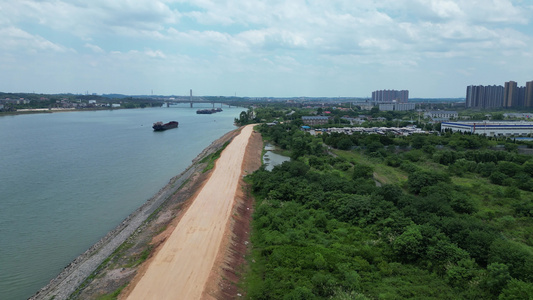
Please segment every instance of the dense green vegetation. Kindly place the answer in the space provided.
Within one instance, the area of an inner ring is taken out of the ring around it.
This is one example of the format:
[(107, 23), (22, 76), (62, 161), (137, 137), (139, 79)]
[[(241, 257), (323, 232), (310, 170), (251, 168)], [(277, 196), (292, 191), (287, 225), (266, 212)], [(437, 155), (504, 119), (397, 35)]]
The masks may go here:
[[(533, 299), (533, 157), (518, 155), (514, 144), (473, 135), (450, 134), (401, 137), (382, 135), (363, 135), (325, 134), (315, 138), (294, 125), (262, 126), (258, 128), (265, 139), (290, 152), (292, 161), (276, 167), (271, 172), (261, 169), (248, 177), (256, 197), (249, 271), (245, 282), (248, 299)], [(502, 151), (490, 150), (500, 143)]]
[[(301, 118), (303, 116), (316, 115), (314, 114), (323, 115), (326, 110), (330, 119), (329, 123), (320, 127), (339, 127), (350, 126), (348, 121), (342, 117), (357, 117), (362, 114), (366, 115), (377, 120), (366, 122), (360, 125), (364, 127), (383, 126), (405, 126), (413, 123), (418, 124), (412, 119), (417, 119), (417, 113), (413, 111), (379, 111), (379, 109), (365, 110), (355, 107), (351, 108), (345, 107), (340, 107), (322, 109), (287, 107), (279, 105), (266, 105), (262, 107), (256, 107), (255, 109), (241, 112), (238, 118), (235, 119), (235, 123), (242, 125), (253, 123), (270, 122), (275, 120), (280, 122), (289, 121), (294, 125), (303, 125)], [(437, 129), (433, 124), (421, 124), (421, 126), (431, 130)], [(378, 118), (382, 118), (382, 121), (377, 121)], [(437, 124), (439, 130), (441, 126)]]

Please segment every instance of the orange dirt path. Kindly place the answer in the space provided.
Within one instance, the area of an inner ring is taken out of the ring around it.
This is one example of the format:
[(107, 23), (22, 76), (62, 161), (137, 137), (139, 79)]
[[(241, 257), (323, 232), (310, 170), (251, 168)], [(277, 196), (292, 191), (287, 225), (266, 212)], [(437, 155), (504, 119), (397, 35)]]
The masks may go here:
[(221, 244), (229, 220), (242, 171), (242, 165), (246, 147), (253, 130), (253, 126), (249, 125), (242, 129), (241, 133), (227, 146), (216, 163), (215, 169), (182, 218), (170, 236), (150, 264), (145, 273), (132, 290), (127, 299), (131, 300), (164, 299), (200, 299), (204, 290)]

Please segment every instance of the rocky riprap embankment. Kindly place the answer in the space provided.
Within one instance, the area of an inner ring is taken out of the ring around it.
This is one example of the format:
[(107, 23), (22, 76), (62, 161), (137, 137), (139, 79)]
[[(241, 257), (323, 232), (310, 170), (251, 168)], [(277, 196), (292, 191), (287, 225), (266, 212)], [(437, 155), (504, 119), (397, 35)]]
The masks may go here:
[(200, 153), (193, 161), (193, 164), (186, 170), (174, 178), (154, 196), (139, 208), (131, 214), (113, 230), (67, 266), (63, 270), (57, 277), (51, 280), (49, 284), (44, 287), (29, 299), (32, 300), (47, 300), (51, 299), (58, 300), (67, 299), (116, 249), (138, 230), (151, 214), (155, 211), (181, 187), (191, 176), (197, 172), (201, 172), (202, 166), (198, 165), (202, 158), (215, 152), (226, 142), (236, 135), (238, 130), (234, 130), (214, 142)]

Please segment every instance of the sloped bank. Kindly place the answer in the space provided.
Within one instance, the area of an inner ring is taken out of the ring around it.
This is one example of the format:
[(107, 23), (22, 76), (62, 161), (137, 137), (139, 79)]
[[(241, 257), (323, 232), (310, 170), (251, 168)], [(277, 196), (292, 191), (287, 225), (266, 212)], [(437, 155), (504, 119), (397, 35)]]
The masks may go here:
[[(30, 298), (31, 300), (46, 299), (95, 298), (103, 294), (108, 294), (127, 283), (134, 275), (143, 257), (149, 255), (151, 247), (148, 242), (154, 234), (165, 229), (175, 216), (180, 213), (181, 204), (190, 197), (195, 188), (208, 176), (202, 172), (206, 165), (202, 160), (222, 148), (224, 144), (240, 133), (240, 129), (236, 129), (224, 135), (205, 149), (193, 160), (192, 165), (183, 172), (170, 180), (168, 184), (99, 241), (65, 267), (63, 271), (47, 285)], [(166, 217), (154, 217), (162, 215), (166, 212)], [(119, 268), (117, 273), (115, 267), (125, 265)], [(151, 227), (148, 223), (153, 223)]]

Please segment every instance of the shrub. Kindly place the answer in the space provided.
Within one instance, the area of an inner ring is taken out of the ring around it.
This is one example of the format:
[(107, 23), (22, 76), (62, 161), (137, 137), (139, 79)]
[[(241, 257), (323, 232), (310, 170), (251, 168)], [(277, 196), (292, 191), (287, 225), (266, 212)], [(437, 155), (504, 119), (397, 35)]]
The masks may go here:
[(354, 180), (359, 178), (368, 179), (373, 178), (373, 168), (367, 165), (360, 164), (356, 164), (354, 167), (354, 171), (352, 177)]
[(533, 299), (533, 283), (523, 281), (515, 279), (511, 279), (507, 284), (507, 285), (499, 296), (498, 300), (514, 300), (529, 299)]
[(432, 172), (424, 171), (417, 171), (409, 174), (407, 183), (408, 185), (408, 190), (413, 193), (418, 194), (423, 187), (434, 185), (440, 182), (450, 182), (449, 176), (443, 173)]

